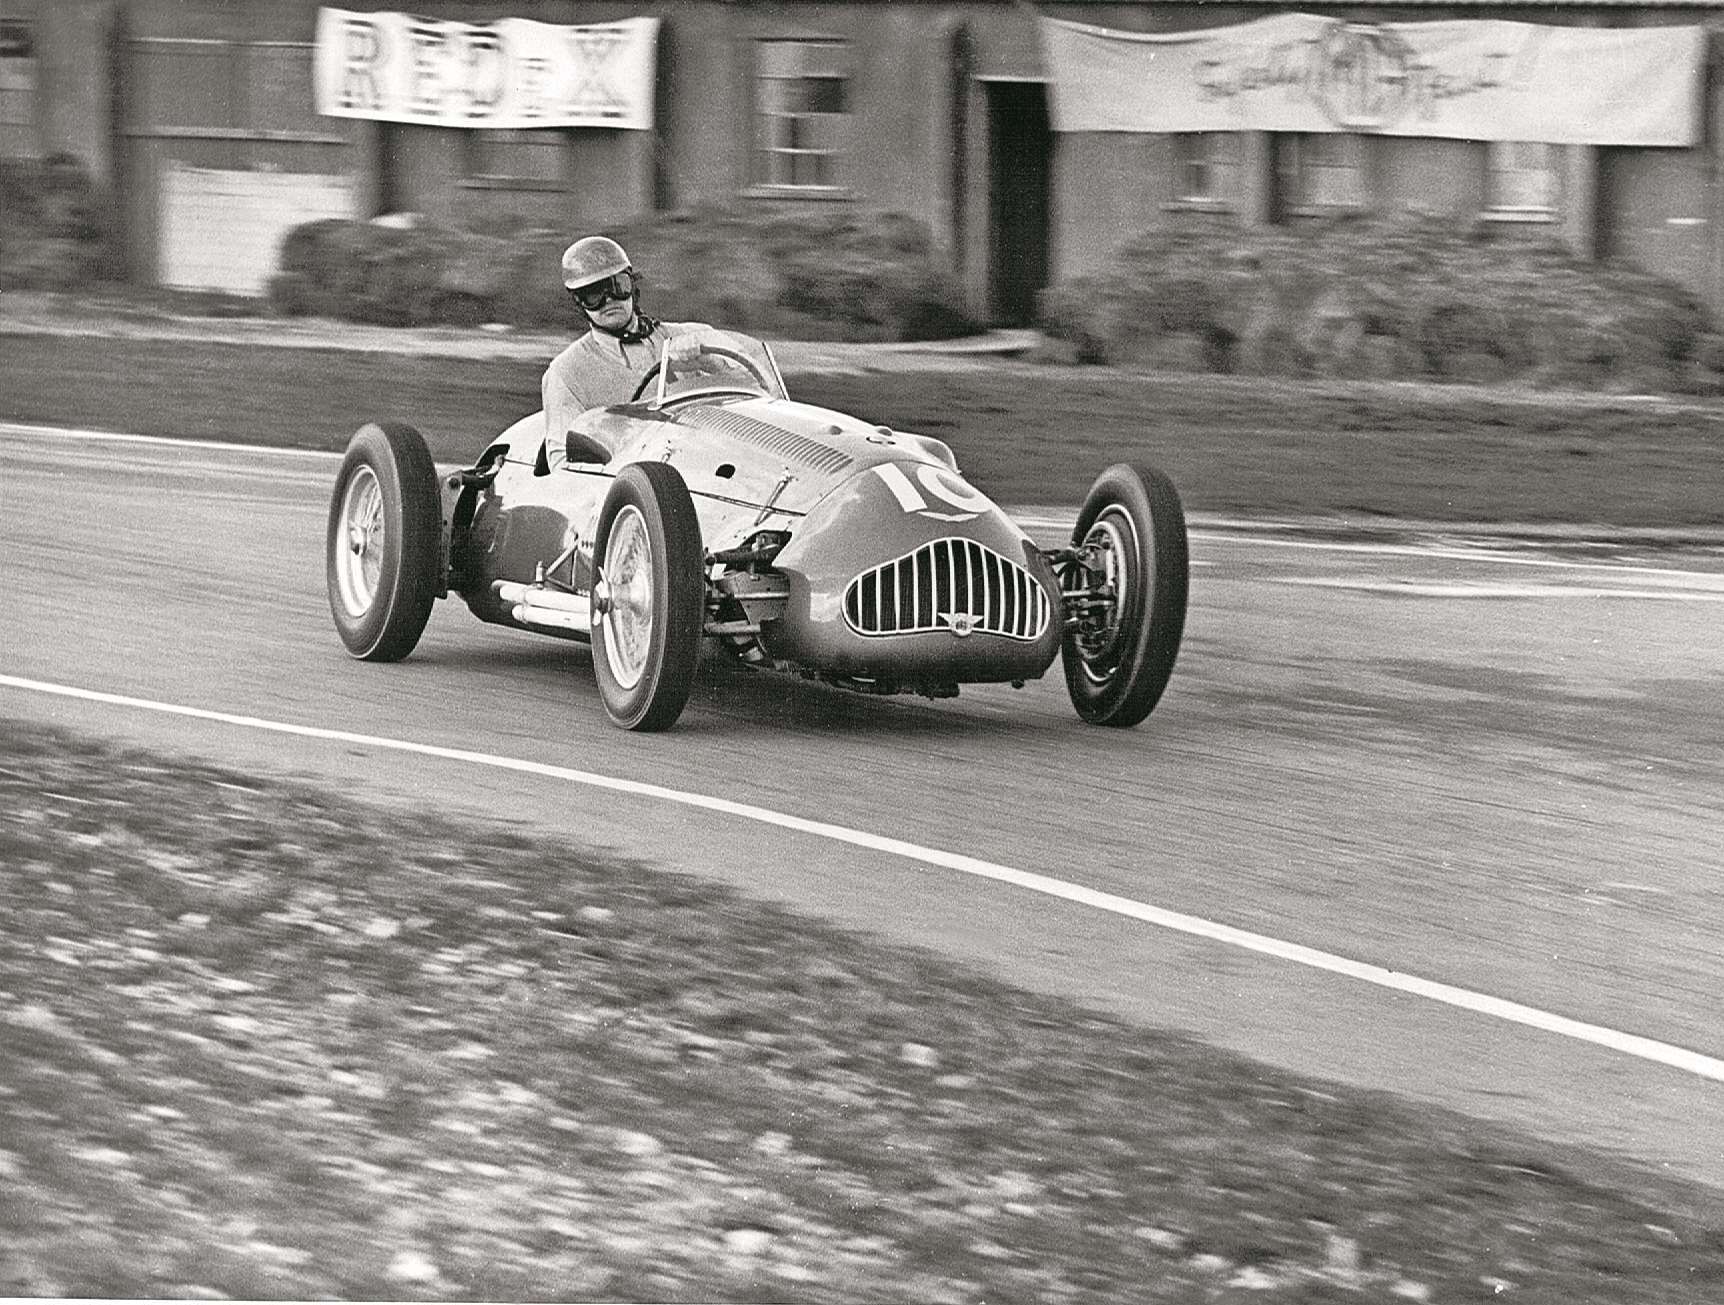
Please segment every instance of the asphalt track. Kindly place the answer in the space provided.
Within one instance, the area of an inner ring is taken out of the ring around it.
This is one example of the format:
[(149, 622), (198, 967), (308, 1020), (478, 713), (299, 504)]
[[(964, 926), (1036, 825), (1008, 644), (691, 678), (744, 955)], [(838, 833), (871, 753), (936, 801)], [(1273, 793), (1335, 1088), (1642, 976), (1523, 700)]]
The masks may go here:
[(0, 718), (36, 719), (268, 773), (309, 778), (380, 801), (447, 808), (732, 882), (751, 892), (982, 964), (1011, 979), (1318, 1075), (1431, 1101), (1584, 1148), (1575, 1158), (1622, 1156), (1724, 1190), (1724, 1014), (1724, 852), (1720, 619), (1724, 566), (1717, 554), (1378, 533), (1355, 540), (1196, 522), (1192, 608), (1182, 660), (1164, 704), (1138, 731), (1097, 731), (1076, 722), (1056, 676), (1022, 690), (973, 688), (953, 703), (870, 699), (772, 677), (709, 669), (680, 728), (664, 736), (625, 736), (604, 723), (583, 649), (480, 625), (457, 602), (440, 605), (417, 655), (392, 668), (352, 663), (335, 642), (323, 596), (322, 532), (332, 458), (74, 437), (0, 427), (6, 626), (0, 636)]

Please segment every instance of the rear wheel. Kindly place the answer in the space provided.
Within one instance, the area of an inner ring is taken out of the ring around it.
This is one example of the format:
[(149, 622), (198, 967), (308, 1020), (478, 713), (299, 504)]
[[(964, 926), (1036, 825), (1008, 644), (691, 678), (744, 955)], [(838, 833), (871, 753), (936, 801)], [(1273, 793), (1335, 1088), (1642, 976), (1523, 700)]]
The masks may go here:
[(364, 425), (350, 440), (332, 496), (326, 527), (326, 584), (336, 630), (350, 654), (366, 661), (395, 661), (410, 655), (425, 628), (440, 586), (441, 502), (436, 468), (423, 438), (411, 427), (393, 423)]
[(594, 542), (595, 570), (592, 642), (595, 674), (607, 715), (626, 730), (665, 730), (678, 719), (690, 695), (698, 662), (705, 615), (704, 551), (693, 501), (680, 475), (666, 463), (634, 463), (622, 469), (606, 497)]
[(1080, 717), (1089, 723), (1119, 727), (1135, 726), (1152, 712), (1171, 675), (1181, 640), (1188, 593), (1188, 545), (1183, 510), (1176, 489), (1164, 474), (1151, 467), (1122, 464), (1109, 468), (1095, 482), (1080, 511), (1072, 542), (1081, 559), (1062, 572), (1068, 618), (1061, 653), (1069, 695)]

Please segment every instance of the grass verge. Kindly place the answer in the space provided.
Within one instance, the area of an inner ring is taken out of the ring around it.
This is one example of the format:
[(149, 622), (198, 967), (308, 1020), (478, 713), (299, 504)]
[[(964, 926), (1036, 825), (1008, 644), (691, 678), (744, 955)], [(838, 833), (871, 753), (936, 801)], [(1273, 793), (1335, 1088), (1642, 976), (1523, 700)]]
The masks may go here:
[(1470, 1121), (1270, 1070), (1174, 1036), (1152, 1034), (704, 885), (477, 824), (383, 813), (322, 794), (8, 722), (0, 737), (0, 876), (7, 926), (0, 943), (0, 1293), (41, 1296), (981, 1302), (1511, 1300), (1664, 1304), (1724, 1300), (1724, 1230), (1661, 1212), (1656, 1188), (1628, 1195), (1587, 1185), (1547, 1146), (1486, 1133)]
[[(1191, 510), (1244, 515), (1352, 515), (1462, 522), (1565, 522), (1648, 528), (1724, 526), (1721, 404), (1506, 393), (1476, 388), (1155, 375), (1110, 370), (1004, 363), (988, 369), (900, 370), (791, 377), (795, 397), (947, 440), (974, 481), (1002, 503), (1076, 506), (1100, 468), (1116, 460), (1147, 459), (1170, 471)], [(365, 420), (388, 416), (420, 427), (441, 459), (468, 461), (507, 423), (537, 408), (541, 361), (481, 360), (130, 339), (11, 335), (0, 349), (0, 418), (143, 433), (335, 449)]]

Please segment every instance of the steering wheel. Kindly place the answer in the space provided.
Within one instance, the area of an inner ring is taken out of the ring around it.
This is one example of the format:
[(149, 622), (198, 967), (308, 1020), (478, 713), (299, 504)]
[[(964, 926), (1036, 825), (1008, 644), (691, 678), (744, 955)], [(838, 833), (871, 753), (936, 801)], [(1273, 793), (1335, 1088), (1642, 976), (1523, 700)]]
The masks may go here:
[[(771, 381), (758, 363), (743, 353), (722, 345), (702, 343), (695, 356), (711, 356), (722, 357), (739, 363), (759, 382), (760, 388), (768, 393), (772, 390)], [(631, 403), (639, 402), (648, 387), (661, 373), (663, 365), (662, 360), (653, 364), (643, 376), (630, 400)]]

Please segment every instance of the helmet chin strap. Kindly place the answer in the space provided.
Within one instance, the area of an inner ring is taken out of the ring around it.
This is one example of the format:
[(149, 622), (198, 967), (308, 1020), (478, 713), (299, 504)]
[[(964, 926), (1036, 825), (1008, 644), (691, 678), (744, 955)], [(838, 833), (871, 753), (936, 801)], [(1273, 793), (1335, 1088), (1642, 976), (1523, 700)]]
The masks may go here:
[(595, 321), (591, 323), (594, 329), (610, 334), (624, 344), (638, 343), (646, 338), (657, 329), (660, 322), (637, 309), (627, 325), (619, 330), (605, 327)]

